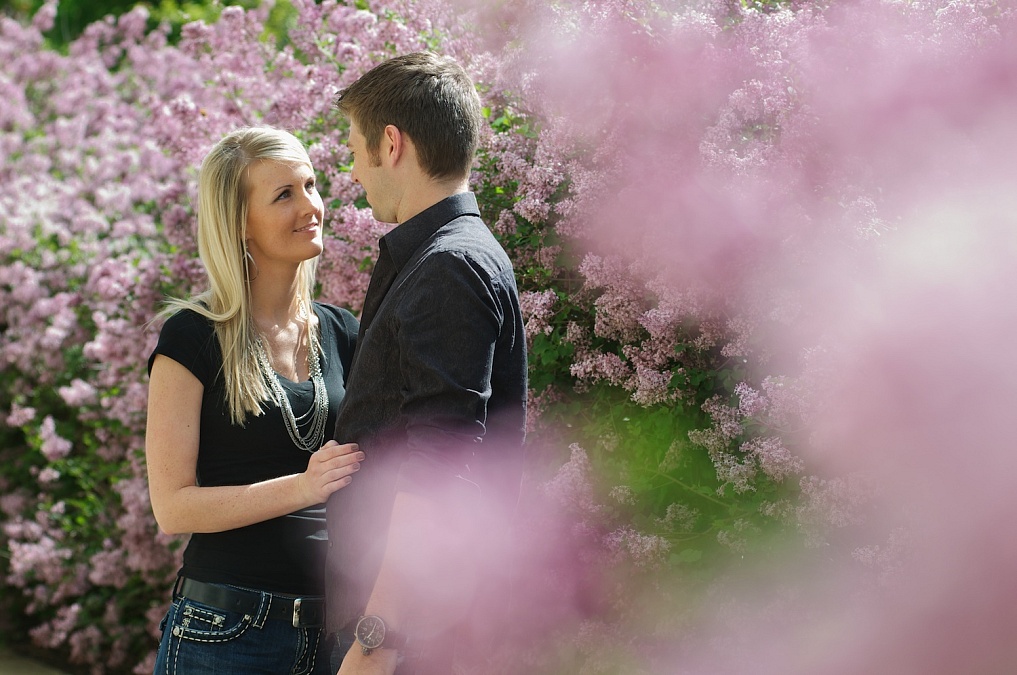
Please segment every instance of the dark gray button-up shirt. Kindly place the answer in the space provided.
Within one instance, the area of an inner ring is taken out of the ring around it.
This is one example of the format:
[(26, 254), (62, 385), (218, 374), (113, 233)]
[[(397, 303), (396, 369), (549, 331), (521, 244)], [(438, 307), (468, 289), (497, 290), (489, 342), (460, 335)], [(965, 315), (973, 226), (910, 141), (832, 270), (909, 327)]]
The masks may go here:
[(525, 338), (514, 274), (509, 258), (481, 219), (474, 194), (464, 193), (451, 196), (396, 227), (381, 239), (379, 255), (366, 297), (356, 351), (333, 437), (340, 442), (357, 442), (367, 458), (351, 485), (333, 494), (328, 503), (327, 516), (330, 544), (326, 586), (330, 629), (346, 627), (362, 613), (380, 566), (392, 504), (397, 491), (418, 492), (430, 497), (450, 491), (468, 492), (504, 503), (516, 498), (519, 483), (527, 390)]

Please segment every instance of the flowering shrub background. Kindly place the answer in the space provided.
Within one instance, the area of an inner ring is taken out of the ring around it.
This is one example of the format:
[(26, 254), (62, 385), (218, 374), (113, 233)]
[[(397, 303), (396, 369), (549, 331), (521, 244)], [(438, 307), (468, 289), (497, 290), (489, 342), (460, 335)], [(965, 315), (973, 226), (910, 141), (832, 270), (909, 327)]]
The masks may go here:
[(284, 41), (265, 31), (271, 8), (225, 8), (215, 22), (153, 27), (144, 8), (92, 25), (62, 53), (43, 43), (56, 9), (47, 3), (27, 26), (0, 17), (0, 178), (0, 542), (0, 610), (6, 636), (23, 636), (90, 672), (148, 672), (182, 542), (159, 534), (149, 511), (143, 459), (146, 362), (159, 328), (149, 323), (164, 295), (190, 293), (201, 280), (193, 238), (194, 169), (211, 143), (236, 124), (266, 123), (294, 130), (309, 146), (331, 226), (319, 275), (322, 299), (357, 309), (366, 289), (376, 240), (383, 233), (348, 177), (345, 124), (330, 108), (332, 93), (390, 54), (429, 48), (459, 57), (479, 82), (489, 121), (473, 180), (489, 222), (516, 262), (531, 345), (531, 440), (520, 547), (506, 554), (516, 588), (498, 649), (470, 656), (474, 672), (824, 672), (997, 672), (1017, 660), (1004, 629), (1017, 617), (1004, 602), (1017, 582), (1017, 550), (994, 530), (1016, 506), (1011, 429), (1017, 374), (1008, 338), (1017, 326), (1012, 300), (1017, 233), (1013, 200), (1017, 60), (1013, 7), (1000, 0), (810, 3), (639, 0), (470, 2), (393, 0), (346, 3), (293, 0)]

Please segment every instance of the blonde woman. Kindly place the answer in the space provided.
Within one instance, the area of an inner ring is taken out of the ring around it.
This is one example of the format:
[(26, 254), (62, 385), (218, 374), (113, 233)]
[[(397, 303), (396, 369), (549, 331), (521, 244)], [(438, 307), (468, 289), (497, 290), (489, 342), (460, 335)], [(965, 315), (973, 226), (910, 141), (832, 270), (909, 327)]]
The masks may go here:
[(298, 138), (273, 128), (245, 128), (226, 135), (206, 156), (201, 166), (198, 199), (198, 249), (208, 277), (208, 289), (194, 298), (169, 301), (159, 342), (151, 357), (146, 451), (152, 507), (158, 524), (167, 533), (191, 533), (165, 621), (155, 673), (325, 673), (329, 648), (323, 637), (323, 569), (327, 546), (323, 504), (331, 494), (349, 484), (364, 457), (356, 445), (324, 440), (334, 426), (357, 338), (358, 321), (344, 309), (311, 301), (317, 259), (322, 251), (323, 203), (316, 190), (314, 168)]

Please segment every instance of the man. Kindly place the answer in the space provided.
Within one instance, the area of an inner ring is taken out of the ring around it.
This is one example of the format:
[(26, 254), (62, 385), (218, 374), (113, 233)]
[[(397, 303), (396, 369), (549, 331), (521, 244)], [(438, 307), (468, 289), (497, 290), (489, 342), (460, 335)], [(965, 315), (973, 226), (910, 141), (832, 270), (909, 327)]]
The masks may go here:
[(449, 674), (453, 653), (478, 590), (477, 535), (492, 523), (475, 518), (513, 504), (518, 492), (525, 418), (526, 380), (525, 340), (513, 270), (507, 256), (483, 222), (468, 181), (483, 119), (479, 98), (469, 77), (455, 61), (426, 52), (397, 57), (378, 65), (337, 96), (336, 106), (350, 120), (349, 148), (353, 157), (352, 178), (363, 187), (376, 220), (398, 225), (380, 240), (379, 252), (362, 313), (358, 345), (334, 436), (344, 442), (357, 442), (367, 458), (352, 485), (332, 496), (328, 504), (329, 549), (326, 581), (329, 628), (338, 636), (334, 662), (341, 673)]

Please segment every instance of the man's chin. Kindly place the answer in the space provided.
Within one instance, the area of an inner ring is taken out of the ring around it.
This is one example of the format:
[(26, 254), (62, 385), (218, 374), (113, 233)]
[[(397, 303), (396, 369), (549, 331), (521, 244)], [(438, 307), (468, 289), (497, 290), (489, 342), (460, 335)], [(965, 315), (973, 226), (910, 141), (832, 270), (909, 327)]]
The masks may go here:
[(393, 213), (391, 214), (379, 211), (373, 207), (371, 207), (372, 215), (377, 222), (393, 225), (397, 224), (397, 220)]

